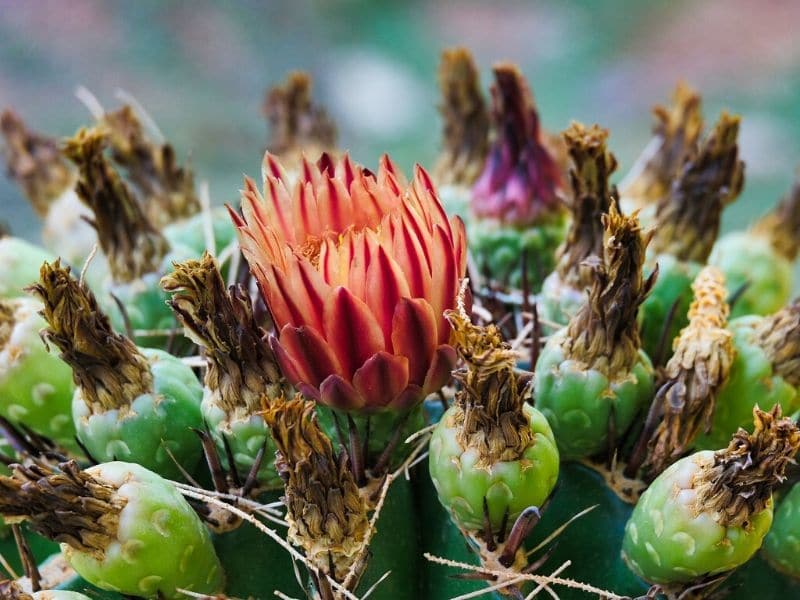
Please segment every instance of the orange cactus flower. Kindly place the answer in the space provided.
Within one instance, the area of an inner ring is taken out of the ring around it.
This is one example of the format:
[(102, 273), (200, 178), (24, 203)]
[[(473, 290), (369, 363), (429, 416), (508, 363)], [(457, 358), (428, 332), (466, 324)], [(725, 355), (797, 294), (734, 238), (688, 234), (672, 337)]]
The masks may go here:
[(459, 218), (447, 219), (428, 174), (417, 165), (410, 185), (387, 156), (382, 157), (376, 174), (345, 156), (337, 162), (324, 153), (316, 164), (304, 159), (299, 179), (292, 184), (275, 157), (267, 153), (262, 166), (263, 196), (250, 178), (245, 178), (241, 214), (231, 211), (244, 253), (274, 320), (277, 333), (269, 340), (287, 378), (305, 395), (331, 407), (365, 412), (409, 408), (446, 383), (457, 357), (449, 343), (450, 327), (442, 313), (455, 306), (459, 283), (465, 273), (466, 247), (464, 226)]

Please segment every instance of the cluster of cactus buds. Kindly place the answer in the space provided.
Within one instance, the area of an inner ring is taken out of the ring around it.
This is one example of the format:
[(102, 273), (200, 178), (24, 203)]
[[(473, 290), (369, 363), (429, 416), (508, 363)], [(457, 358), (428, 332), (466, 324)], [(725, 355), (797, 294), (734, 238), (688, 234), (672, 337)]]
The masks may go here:
[(722, 210), (740, 194), (744, 181), (738, 143), (739, 117), (724, 113), (704, 137), (700, 94), (680, 83), (669, 107), (656, 107), (654, 136), (617, 190), (608, 129), (573, 122), (559, 137), (546, 134), (524, 74), (510, 62), (494, 66), (490, 102), (483, 97), (477, 63), (465, 48), (444, 51), (439, 72), (444, 146), (431, 175), (417, 164), (409, 181), (387, 154), (368, 169), (338, 147), (335, 121), (311, 96), (311, 77), (297, 72), (268, 91), (262, 108), (271, 128), (259, 184), (246, 177), (238, 206), (212, 207), (203, 187), (139, 106), (107, 111), (91, 98), (93, 122), (63, 143), (31, 130), (9, 110), (0, 119), (10, 173), (43, 221), (43, 248), (4, 233), (0, 239), (0, 597), (19, 600), (297, 598), (320, 600), (472, 598), (491, 593), (522, 600), (560, 585), (566, 597), (681, 598), (797, 596), (800, 592), (800, 484), (795, 463), (800, 443), (800, 299), (792, 300), (791, 272), (800, 247), (800, 184), (746, 231), (720, 235)]

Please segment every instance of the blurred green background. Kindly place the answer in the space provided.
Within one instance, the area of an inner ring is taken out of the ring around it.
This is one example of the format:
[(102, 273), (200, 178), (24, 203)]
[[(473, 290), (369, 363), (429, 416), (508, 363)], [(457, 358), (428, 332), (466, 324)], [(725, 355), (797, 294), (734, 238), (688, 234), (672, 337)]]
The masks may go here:
[[(374, 166), (380, 153), (389, 152), (402, 166), (433, 164), (439, 145), (436, 74), (440, 50), (453, 45), (467, 45), (476, 54), (487, 87), (490, 65), (503, 58), (518, 62), (529, 78), (547, 129), (563, 130), (573, 118), (611, 128), (611, 147), (620, 160), (622, 176), (650, 136), (650, 106), (666, 100), (680, 77), (703, 91), (706, 121), (712, 123), (720, 109), (727, 108), (744, 115), (741, 146), (748, 170), (745, 194), (727, 213), (725, 227), (740, 227), (765, 210), (788, 188), (796, 164), (800, 163), (800, 45), (795, 32), (800, 19), (800, 2), (735, 0), (642, 2), (617, 0), (603, 1), (502, 2), (489, 0), (419, 1), (188, 1), (0, 0), (0, 107), (14, 106), (35, 129), (66, 136), (90, 120), (88, 112), (73, 94), (77, 85), (87, 86), (108, 109), (121, 104), (115, 95), (120, 89), (130, 93), (146, 107), (183, 157), (188, 156), (199, 178), (209, 180), (215, 203), (235, 200), (244, 173), (257, 174), (268, 131), (260, 109), (265, 88), (295, 69), (308, 69), (316, 79), (315, 94), (338, 121), (341, 144), (360, 161)], [(19, 235), (36, 237), (36, 219), (14, 185), (0, 177), (0, 217)]]

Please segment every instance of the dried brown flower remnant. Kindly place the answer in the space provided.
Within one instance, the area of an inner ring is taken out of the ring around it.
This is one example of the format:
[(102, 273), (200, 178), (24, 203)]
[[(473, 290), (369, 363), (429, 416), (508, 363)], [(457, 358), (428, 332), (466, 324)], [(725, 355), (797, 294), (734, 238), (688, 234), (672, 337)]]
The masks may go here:
[(304, 153), (313, 161), (323, 152), (336, 153), (337, 132), (335, 125), (325, 109), (313, 103), (311, 98), (312, 80), (308, 73), (298, 71), (290, 73), (285, 82), (268, 89), (263, 106), (263, 111), (269, 122), (271, 131), (267, 151), (280, 157), (282, 164), (291, 169), (300, 169)]
[(648, 457), (645, 466), (649, 477), (657, 476), (686, 452), (694, 439), (702, 431), (710, 428), (715, 408), (716, 395), (728, 379), (735, 352), (731, 334), (726, 328), (729, 311), (723, 274), (715, 267), (707, 266), (699, 274), (693, 284), (695, 298), (689, 312), (689, 325), (683, 329), (675, 345), (675, 353), (665, 367), (665, 381), (658, 391), (654, 401), (663, 417), (649, 443)]
[(649, 204), (656, 203), (668, 195), (672, 183), (686, 159), (694, 155), (697, 150), (696, 145), (703, 128), (703, 122), (701, 112), (701, 96), (684, 82), (679, 82), (674, 90), (671, 106), (656, 105), (653, 110), (656, 121), (653, 130), (654, 138), (648, 146), (643, 155), (637, 162), (638, 173), (622, 191), (622, 195), (633, 200), (635, 208), (641, 208)]
[(39, 281), (27, 289), (40, 299), (44, 306), (41, 314), (49, 325), (41, 334), (48, 343), (52, 343), (61, 350), (61, 358), (72, 368), (74, 380), (90, 410), (96, 412), (125, 407), (139, 395), (152, 391), (153, 380), (147, 360), (131, 340), (114, 332), (107, 317), (100, 309), (95, 297), (84, 282), (79, 282), (71, 276), (69, 267), (62, 267), (59, 260), (52, 264), (45, 262), (41, 268)]
[(789, 418), (781, 418), (781, 406), (777, 404), (768, 413), (755, 407), (753, 412), (755, 428), (752, 434), (740, 428), (725, 450), (716, 451), (713, 462), (703, 467), (695, 476), (693, 487), (697, 491), (696, 512), (712, 509), (715, 513), (715, 520), (725, 527), (747, 527), (751, 516), (763, 510), (771, 499), (773, 487), (784, 480), (786, 470), (800, 448), (800, 428)]
[(534, 442), (534, 436), (522, 407), (529, 396), (530, 379), (521, 376), (515, 371), (516, 355), (508, 343), (504, 341), (498, 328), (494, 324), (483, 327), (474, 325), (460, 303), (458, 310), (449, 310), (445, 314), (453, 329), (451, 340), (465, 365), (453, 374), (463, 387), (457, 394), (451, 418), (458, 429), (458, 442), (464, 448), (473, 448), (479, 453), (478, 468), (491, 465), (501, 461), (517, 461)]
[(107, 132), (114, 160), (126, 169), (129, 179), (140, 191), (146, 216), (155, 226), (160, 227), (177, 220), (191, 216), (200, 211), (200, 204), (196, 193), (193, 173), (189, 168), (178, 165), (173, 147), (167, 143), (157, 143), (147, 137), (140, 121), (131, 106), (126, 105), (117, 111), (106, 113), (101, 121), (103, 130)]
[(470, 52), (464, 48), (456, 48), (443, 51), (439, 71), (439, 83), (442, 99), (439, 109), (444, 121), (443, 134), (443, 146), (433, 176), (439, 185), (450, 185), (471, 186), (480, 174), (484, 166), (488, 151), (489, 117), (480, 84), (478, 69)]
[(753, 231), (758, 234), (766, 236), (777, 253), (793, 263), (800, 252), (800, 170), (798, 170), (791, 189), (787, 195), (779, 202), (777, 206), (754, 225)]
[(615, 158), (607, 149), (608, 131), (596, 125), (588, 128), (576, 121), (562, 134), (573, 164), (569, 173), (572, 190), (572, 198), (569, 205), (573, 218), (565, 240), (558, 250), (556, 272), (563, 283), (582, 290), (591, 286), (593, 278), (593, 269), (583, 262), (592, 256), (603, 256), (604, 227), (601, 216), (608, 212), (612, 201), (612, 194), (609, 188), (609, 178), (618, 165)]
[(653, 287), (658, 271), (654, 270), (646, 280), (643, 276), (642, 268), (645, 258), (645, 251), (653, 232), (642, 234), (637, 216), (625, 217), (613, 203), (608, 214), (602, 216), (605, 230), (603, 259), (596, 261), (594, 276), (588, 299), (569, 322), (563, 343), (566, 356), (579, 361), (587, 367), (596, 369), (613, 379), (618, 374), (627, 374), (638, 359), (638, 354), (641, 344), (637, 319), (638, 309)]
[(698, 154), (685, 162), (668, 195), (658, 204), (653, 249), (656, 253), (671, 254), (683, 261), (705, 263), (718, 236), (722, 212), (725, 206), (734, 201), (741, 191), (744, 180), (744, 164), (738, 157), (738, 147), (739, 117), (723, 112), (710, 135), (704, 142)]
[(33, 600), (33, 596), (24, 591), (23, 588), (14, 581), (9, 580), (0, 581), (0, 598), (7, 600)]
[(765, 352), (772, 363), (774, 372), (782, 377), (793, 386), (800, 386), (800, 298), (797, 298), (773, 315), (763, 318), (755, 330), (756, 340), (758, 344)]
[(6, 109), (0, 116), (0, 132), (5, 140), (5, 154), (9, 177), (18, 182), (37, 214), (44, 216), (48, 213), (51, 203), (73, 184), (74, 175), (59, 149), (56, 140), (30, 130), (16, 113)]
[(200, 260), (188, 260), (174, 265), (174, 271), (161, 279), (161, 288), (174, 295), (169, 303), (184, 326), (187, 335), (205, 350), (208, 368), (205, 377), (205, 385), (210, 389), (218, 404), (230, 415), (237, 413), (243, 416), (258, 412), (264, 397), (275, 398), (285, 391), (283, 380), (273, 354), (265, 339), (267, 335), (254, 318), (251, 300), (241, 287), (226, 288), (213, 257), (207, 251)]
[(287, 507), (288, 535), (291, 541), (304, 549), (306, 556), (319, 571), (340, 583), (353, 566), (358, 572), (362, 567), (355, 563), (362, 554), (368, 527), (367, 506), (359, 491), (344, 455), (336, 456), (330, 441), (321, 430), (316, 420), (314, 404), (298, 396), (289, 400), (281, 398), (274, 400), (263, 414), (271, 429), (278, 451), (276, 466), (285, 483), (285, 502)]
[(117, 488), (82, 471), (74, 460), (60, 464), (58, 471), (41, 464), (33, 464), (29, 466), (15, 465), (11, 477), (0, 476), (0, 514), (9, 522), (28, 521), (33, 530), (49, 539), (67, 544), (73, 548), (102, 560), (109, 545), (117, 539), (120, 513), (127, 502), (117, 492)]
[(168, 242), (149, 221), (130, 191), (102, 153), (107, 140), (99, 129), (82, 129), (65, 144), (65, 153), (79, 168), (80, 176), (76, 191), (83, 202), (93, 211), (94, 217), (92, 224), (97, 231), (100, 245), (108, 260), (113, 279), (117, 282), (126, 283), (139, 278), (146, 273), (156, 271), (161, 260), (169, 250)]

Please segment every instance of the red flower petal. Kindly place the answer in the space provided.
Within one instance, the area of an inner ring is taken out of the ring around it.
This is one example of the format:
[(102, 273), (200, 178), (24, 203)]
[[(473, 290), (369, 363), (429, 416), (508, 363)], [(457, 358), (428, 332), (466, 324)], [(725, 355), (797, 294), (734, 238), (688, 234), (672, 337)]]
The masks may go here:
[(359, 409), (365, 406), (365, 400), (348, 381), (337, 375), (332, 375), (324, 381), (320, 387), (320, 402), (328, 406), (344, 410), (350, 410)]
[(381, 408), (393, 404), (400, 395), (406, 388), (408, 383), (408, 361), (405, 357), (395, 356), (386, 352), (380, 352), (366, 361), (354, 374), (353, 383), (356, 389), (364, 399), (368, 408)]
[(342, 365), (344, 377), (351, 378), (354, 372), (371, 356), (385, 349), (383, 335), (381, 329), (366, 303), (355, 297), (347, 288), (339, 287), (334, 289), (332, 294), (326, 299), (324, 311), (325, 336)]
[(390, 258), (385, 249), (377, 244), (377, 240), (372, 239), (373, 258), (366, 273), (366, 297), (367, 303), (378, 322), (383, 332), (386, 348), (391, 346), (392, 322), (396, 306), (401, 299), (409, 296), (410, 292), (402, 271), (396, 262)]
[(428, 302), (423, 299), (406, 299), (401, 300), (397, 306), (393, 317), (391, 342), (394, 353), (406, 357), (409, 363), (409, 380), (413, 383), (420, 385), (424, 383), (437, 344), (436, 325), (436, 319), (433, 310)]
[(450, 380), (452, 373), (457, 361), (457, 354), (454, 348), (448, 345), (440, 345), (436, 350), (425, 380), (423, 388), (426, 396), (437, 391)]
[(432, 262), (436, 270), (431, 300), (431, 304), (437, 319), (438, 342), (442, 344), (449, 341), (450, 327), (443, 315), (445, 310), (452, 308), (455, 304), (460, 278), (456, 263), (456, 255), (446, 233), (441, 226), (436, 225), (433, 232), (431, 250)]
[(342, 368), (330, 346), (318, 331), (308, 326), (294, 327), (287, 325), (280, 330), (279, 341), (271, 343), (283, 370), (285, 361), (287, 368), (284, 372), (292, 383), (302, 382), (317, 387), (331, 374), (342, 374)]

